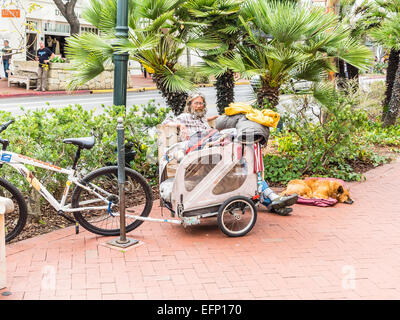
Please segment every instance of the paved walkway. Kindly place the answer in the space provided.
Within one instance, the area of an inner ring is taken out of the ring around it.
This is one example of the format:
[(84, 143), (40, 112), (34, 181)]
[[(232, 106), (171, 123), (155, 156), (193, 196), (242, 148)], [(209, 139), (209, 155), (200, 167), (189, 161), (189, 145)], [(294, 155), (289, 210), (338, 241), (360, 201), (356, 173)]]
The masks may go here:
[[(278, 216), (259, 209), (257, 224), (247, 236), (240, 238), (228, 238), (218, 229), (216, 219), (210, 219), (199, 225), (186, 228), (165, 223), (146, 222), (127, 236), (141, 241), (137, 245), (126, 251), (111, 249), (104, 244), (112, 238), (96, 236), (84, 230), (76, 236), (73, 228), (67, 228), (13, 244), (7, 245), (7, 288), (0, 291), (0, 300), (41, 299), (191, 299), (400, 299), (400, 205), (399, 199), (400, 175), (400, 160), (367, 172), (367, 181), (350, 183), (352, 197), (355, 201), (354, 205), (339, 204), (332, 208), (323, 208), (295, 205), (293, 215), (286, 217)], [(155, 201), (151, 217), (160, 217), (162, 212)], [(10, 296), (1, 296), (5, 292), (12, 292)]]

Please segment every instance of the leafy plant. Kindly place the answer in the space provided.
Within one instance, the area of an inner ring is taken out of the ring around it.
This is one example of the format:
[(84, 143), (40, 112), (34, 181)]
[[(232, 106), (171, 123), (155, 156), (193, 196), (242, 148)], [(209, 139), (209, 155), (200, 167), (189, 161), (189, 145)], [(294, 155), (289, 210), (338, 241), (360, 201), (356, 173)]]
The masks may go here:
[[(169, 110), (155, 105), (151, 100), (146, 106), (134, 106), (125, 113), (125, 108), (120, 106), (102, 107), (102, 113), (96, 114), (95, 110), (85, 110), (80, 105), (70, 106), (62, 108), (52, 108), (33, 111), (27, 110), (23, 115), (16, 117), (15, 122), (2, 133), (2, 138), (10, 140), (9, 150), (17, 153), (65, 168), (71, 167), (76, 150), (75, 146), (63, 143), (63, 139), (75, 137), (89, 136), (94, 135), (96, 139), (96, 143), (92, 150), (83, 150), (78, 165), (83, 175), (102, 166), (117, 163), (116, 143), (117, 139), (117, 118), (122, 116), (124, 120), (125, 136), (126, 142), (131, 144), (136, 153), (135, 159), (131, 163), (131, 167), (143, 174), (152, 183), (157, 182), (157, 145), (154, 127), (163, 121)], [(56, 198), (61, 196), (66, 180), (66, 176), (34, 167), (28, 167), (34, 174)], [(2, 166), (2, 175), (16, 185), (28, 196), (35, 199), (28, 184), (14, 169), (8, 166)], [(0, 123), (4, 123), (12, 117), (11, 113), (0, 111)]]
[[(296, 103), (285, 120), (287, 128), (280, 133), (274, 133), (280, 156), (269, 156), (265, 157), (266, 179), (285, 182), (295, 178), (314, 175), (334, 177), (346, 180), (360, 180), (362, 175), (354, 171), (354, 166), (358, 163), (369, 163), (375, 166), (390, 161), (387, 157), (379, 155), (372, 151), (370, 142), (378, 142), (372, 140), (376, 135), (372, 133), (372, 128), (376, 129), (376, 124), (372, 125), (365, 110), (360, 108), (355, 95), (337, 90), (329, 84), (320, 84), (314, 87), (313, 97), (306, 95), (298, 99)], [(387, 135), (392, 137), (394, 142), (399, 135), (397, 131), (390, 131)]]
[(50, 60), (51, 63), (66, 63), (66, 59), (64, 59), (60, 57), (57, 56)]
[(317, 83), (326, 77), (327, 73), (336, 71), (333, 59), (338, 58), (362, 69), (368, 67), (372, 58), (370, 50), (366, 47), (360, 44), (350, 36), (350, 31), (341, 24), (335, 14), (322, 12), (321, 8), (313, 7), (311, 9), (288, 2), (256, 0), (250, 0), (245, 2), (239, 18), (248, 36), (244, 42), (238, 46), (238, 50), (228, 58), (222, 56), (217, 58), (219, 63), (239, 73), (245, 78), (260, 77), (260, 85), (257, 91), (257, 102), (263, 108), (265, 99), (271, 103), (272, 107), (276, 107), (279, 102), (280, 88), (291, 80), (305, 80)]

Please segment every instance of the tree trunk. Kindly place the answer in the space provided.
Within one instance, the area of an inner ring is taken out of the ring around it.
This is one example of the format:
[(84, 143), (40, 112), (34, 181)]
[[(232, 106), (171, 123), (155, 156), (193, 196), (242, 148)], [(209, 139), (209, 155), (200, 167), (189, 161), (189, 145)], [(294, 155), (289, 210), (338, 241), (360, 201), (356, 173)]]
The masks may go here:
[(61, 0), (53, 0), (57, 7), (60, 11), (69, 24), (70, 26), (70, 31), (71, 35), (78, 34), (80, 33), (80, 23), (78, 18), (76, 15), (75, 11), (75, 7), (77, 0), (71, 0), (65, 3)]
[(359, 77), (359, 69), (350, 64), (346, 63), (347, 65), (348, 75), (349, 79), (357, 79), (358, 81)]
[(216, 78), (216, 83), (215, 85), (217, 93), (217, 107), (219, 114), (223, 114), (225, 110), (226, 106), (227, 108), (231, 102), (234, 102), (234, 73), (230, 70), (228, 70), (228, 71), (219, 77)]
[[(383, 127), (387, 127), (395, 124), (400, 110), (400, 64), (397, 68), (393, 85), (392, 91), (392, 95), (388, 106), (388, 110), (385, 118), (383, 122)], [(396, 54), (399, 55), (399, 53)]]
[(387, 71), (386, 76), (386, 87), (385, 98), (383, 102), (382, 117), (382, 122), (384, 122), (387, 114), (388, 112), (388, 108), (392, 95), (393, 85), (395, 80), (396, 74), (399, 64), (399, 55), (400, 51), (395, 50), (391, 50), (389, 55)]
[(338, 87), (343, 89), (344, 88), (346, 87), (346, 81), (350, 78), (349, 75), (349, 66), (346, 62), (341, 59), (337, 59), (337, 65), (339, 73), (338, 71), (337, 75), (337, 83)]
[(267, 108), (270, 109), (276, 110), (276, 107), (279, 103), (279, 93), (280, 87), (271, 87), (267, 81), (263, 80), (260, 81), (261, 85), (257, 92), (257, 103), (260, 108), (265, 109)]
[(184, 112), (184, 110), (188, 96), (189, 95), (185, 92), (172, 92), (167, 89), (163, 84), (159, 75), (153, 74), (153, 80), (160, 91), (162, 95), (166, 100), (167, 104), (172, 110), (176, 116)]

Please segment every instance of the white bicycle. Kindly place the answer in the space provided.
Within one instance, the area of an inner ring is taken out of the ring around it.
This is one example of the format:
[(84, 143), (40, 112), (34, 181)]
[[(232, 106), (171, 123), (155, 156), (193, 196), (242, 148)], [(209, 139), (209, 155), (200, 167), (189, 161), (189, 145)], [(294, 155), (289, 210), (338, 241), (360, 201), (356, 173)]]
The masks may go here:
[[(71, 169), (66, 169), (35, 159), (19, 154), (7, 151), (9, 140), (0, 139), (2, 146), (0, 153), (0, 168), (5, 164), (14, 168), (26, 179), (35, 190), (47, 200), (57, 213), (75, 224), (77, 233), (79, 225), (96, 234), (107, 236), (115, 236), (120, 234), (118, 170), (118, 166), (109, 166), (98, 169), (82, 177), (77, 169), (77, 164), (83, 149), (91, 149), (95, 143), (94, 137), (64, 139), (64, 143), (76, 145), (78, 148)], [(129, 212), (134, 212), (136, 216), (147, 217), (151, 210), (153, 202), (152, 190), (142, 175), (130, 168), (125, 168), (125, 182), (124, 186), (125, 196), (125, 207), (129, 208)], [(6, 240), (8, 242), (15, 238), (23, 229), (26, 223), (28, 215), (27, 205), (24, 196), (14, 185), (4, 178), (0, 178), (0, 196), (7, 197), (13, 200), (15, 209), (13, 213), (5, 216)], [(67, 175), (67, 180), (61, 200), (56, 199), (25, 165), (29, 165)], [(126, 221), (126, 233), (138, 227), (143, 221), (127, 216)], [(0, 127), (0, 133), (4, 131), (13, 121), (12, 119)], [(71, 184), (76, 185), (69, 199)], [(65, 213), (73, 213), (73, 218)]]

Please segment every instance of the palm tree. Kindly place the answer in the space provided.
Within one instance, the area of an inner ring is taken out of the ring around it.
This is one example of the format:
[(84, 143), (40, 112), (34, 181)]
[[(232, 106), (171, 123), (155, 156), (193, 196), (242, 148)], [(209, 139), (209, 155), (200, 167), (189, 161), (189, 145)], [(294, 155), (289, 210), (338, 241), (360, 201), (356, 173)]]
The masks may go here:
[[(393, 58), (399, 62), (400, 44), (400, 12), (393, 14), (386, 19), (379, 28), (376, 29), (371, 32), (372, 37), (387, 48), (391, 49), (391, 55), (393, 52)], [(383, 128), (395, 124), (398, 115), (400, 111), (400, 65), (398, 65), (395, 73), (390, 100), (386, 111), (382, 120)]]
[(189, 0), (185, 5), (189, 13), (193, 20), (203, 24), (203, 25), (195, 30), (199, 38), (206, 39), (211, 43), (215, 43), (216, 47), (212, 47), (207, 50), (199, 50), (203, 59), (203, 63), (199, 70), (205, 73), (216, 77), (215, 85), (217, 94), (217, 108), (220, 114), (224, 112), (225, 107), (234, 101), (234, 72), (225, 66), (215, 64), (216, 59), (220, 56), (226, 56), (233, 52), (242, 39), (244, 31), (239, 22), (238, 18), (241, 5), (244, 0)]
[[(381, 14), (376, 9), (375, 3), (368, 0), (364, 0), (360, 2), (356, 0), (341, 0), (338, 7), (338, 13), (339, 21), (350, 30), (350, 36), (354, 39), (358, 39), (360, 43), (364, 41), (368, 31), (373, 28), (378, 26), (382, 18)], [(342, 79), (348, 78), (358, 80), (359, 76), (359, 69), (341, 60), (338, 60), (339, 78)], [(345, 73), (345, 69), (347, 69), (347, 76)]]
[(281, 2), (257, 0), (249, 0), (245, 2), (243, 10), (239, 18), (247, 33), (246, 42), (239, 45), (238, 50), (228, 58), (222, 57), (218, 59), (219, 64), (225, 64), (235, 72), (240, 72), (243, 77), (250, 78), (256, 75), (260, 76), (260, 86), (257, 92), (257, 100), (259, 107), (263, 107), (267, 104), (273, 108), (279, 103), (280, 87), (292, 79), (298, 80), (302, 79), (315, 82), (319, 81), (325, 77), (327, 72), (336, 70), (332, 58), (339, 58), (359, 68), (366, 68), (372, 59), (371, 51), (350, 37), (348, 31), (341, 26), (336, 15), (332, 13), (325, 13), (319, 8), (305, 8), (289, 2)]
[(187, 23), (179, 19), (176, 12), (185, 0), (129, 0), (128, 24), (129, 28), (129, 39), (115, 39), (116, 14), (117, 0), (90, 0), (90, 6), (83, 12), (84, 19), (99, 29), (99, 35), (91, 33), (84, 33), (78, 36), (70, 37), (67, 41), (67, 55), (73, 65), (75, 72), (74, 78), (70, 84), (71, 88), (86, 82), (101, 73), (107, 65), (111, 65), (114, 52), (128, 52), (131, 59), (142, 64), (151, 75), (157, 87), (175, 114), (181, 113), (184, 108), (188, 91), (193, 89), (193, 84), (189, 80), (185, 68), (177, 68), (178, 60), (185, 50), (188, 31)]
[[(387, 70), (386, 71), (386, 86), (385, 97), (383, 102), (382, 115), (383, 124), (388, 113), (388, 108), (392, 95), (394, 82), (396, 76), (396, 72), (398, 68), (400, 60), (399, 58), (400, 50), (396, 50), (396, 47), (391, 48), (389, 47), (390, 52), (389, 53)], [(397, 0), (376, 0), (376, 9), (377, 15), (381, 16), (382, 22), (394, 15), (400, 13), (400, 2)], [(373, 30), (372, 34), (375, 30), (380, 27), (378, 27)]]

